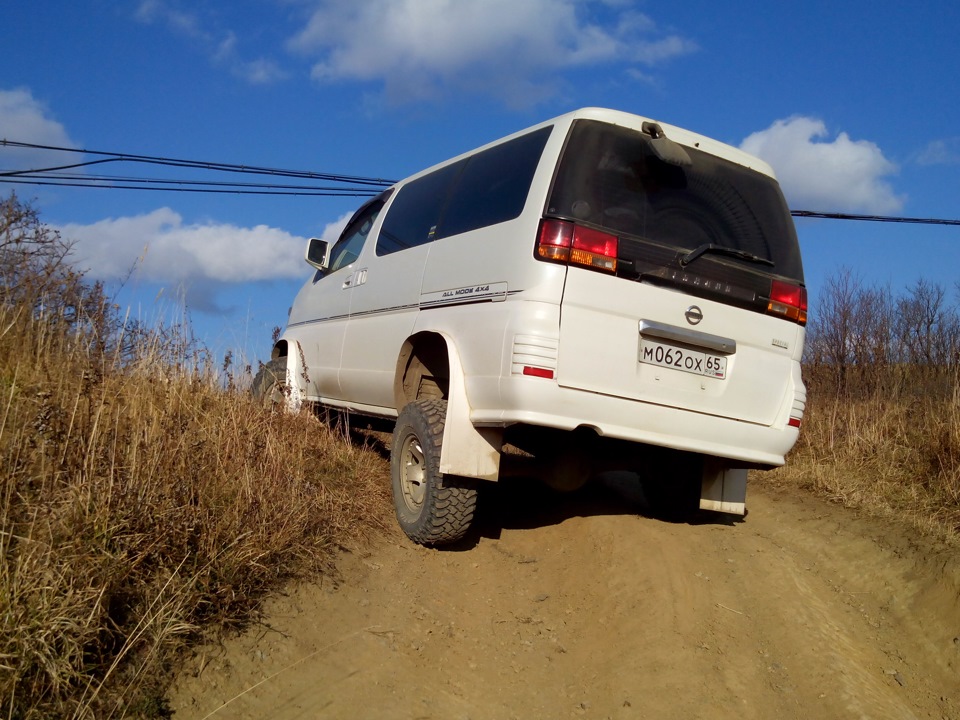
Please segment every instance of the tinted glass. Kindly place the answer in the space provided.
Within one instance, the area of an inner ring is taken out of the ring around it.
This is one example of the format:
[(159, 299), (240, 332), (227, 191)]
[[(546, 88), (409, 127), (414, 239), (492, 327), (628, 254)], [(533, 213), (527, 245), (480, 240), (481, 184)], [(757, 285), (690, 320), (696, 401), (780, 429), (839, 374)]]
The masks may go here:
[(531, 182), (552, 127), (547, 127), (486, 150), (471, 157), (459, 178), (453, 191), (437, 232), (438, 239), (510, 220), (519, 216), (526, 202)]
[(359, 255), (373, 224), (382, 208), (389, 193), (385, 193), (379, 196), (372, 201), (360, 208), (345, 228), (340, 237), (330, 252), (329, 272), (333, 272), (354, 262)]
[(461, 171), (466, 161), (462, 161), (445, 167), (409, 183), (401, 188), (385, 219), (377, 241), (376, 253), (381, 256), (420, 245), (435, 239), (436, 227), (451, 186), (457, 176)]
[(552, 127), (547, 127), (478, 153), (409, 183), (400, 190), (384, 221), (377, 244), (377, 255), (384, 255), (431, 241), (514, 219), (520, 215), (526, 202), (530, 185)]
[[(655, 156), (645, 135), (640, 132), (595, 121), (581, 120), (574, 124), (557, 173), (546, 214), (578, 221), (665, 246), (691, 250), (708, 243), (741, 250), (773, 262), (772, 272), (802, 282), (803, 274), (795, 228), (778, 185), (772, 179), (760, 173), (693, 148), (685, 147), (693, 163), (688, 168), (667, 164)], [(745, 262), (724, 257), (726, 263)]]

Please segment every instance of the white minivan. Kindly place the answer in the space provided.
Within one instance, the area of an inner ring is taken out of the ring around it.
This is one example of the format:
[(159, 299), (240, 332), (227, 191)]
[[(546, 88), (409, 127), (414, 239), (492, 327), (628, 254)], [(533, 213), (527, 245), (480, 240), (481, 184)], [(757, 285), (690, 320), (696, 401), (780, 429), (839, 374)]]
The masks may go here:
[(558, 117), (445, 162), (398, 182), (358, 210), (334, 245), (312, 238), (305, 258), (317, 271), (296, 296), (287, 326), (254, 386), (295, 406), (305, 402), (395, 421), (391, 455), (392, 481), (398, 521), (411, 540), (437, 545), (462, 538), (474, 515), (478, 487), (501, 476), (501, 458), (518, 456), (539, 463), (555, 486), (576, 487), (595, 471), (626, 468), (648, 475), (653, 494), (681, 496), (690, 490), (701, 508), (744, 515), (747, 469), (778, 467), (797, 439), (806, 399), (800, 368), (807, 304), (799, 247), (793, 221), (770, 166), (740, 150), (683, 129), (623, 112), (589, 107)]

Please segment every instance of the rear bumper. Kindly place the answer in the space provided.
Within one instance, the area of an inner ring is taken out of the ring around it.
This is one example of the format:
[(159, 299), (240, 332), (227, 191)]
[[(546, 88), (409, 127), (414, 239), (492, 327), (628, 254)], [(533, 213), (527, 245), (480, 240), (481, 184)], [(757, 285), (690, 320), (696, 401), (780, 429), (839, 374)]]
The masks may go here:
[(470, 398), (499, 397), (498, 409), (486, 409), (474, 405), (469, 417), (476, 427), (505, 427), (519, 423), (565, 430), (592, 428), (601, 436), (693, 452), (763, 466), (779, 466), (784, 464), (786, 454), (798, 440), (799, 429), (788, 426), (765, 426), (639, 401), (561, 387), (554, 380), (514, 376), (500, 379), (496, 387), (483, 387), (483, 381), (468, 382), (468, 394)]

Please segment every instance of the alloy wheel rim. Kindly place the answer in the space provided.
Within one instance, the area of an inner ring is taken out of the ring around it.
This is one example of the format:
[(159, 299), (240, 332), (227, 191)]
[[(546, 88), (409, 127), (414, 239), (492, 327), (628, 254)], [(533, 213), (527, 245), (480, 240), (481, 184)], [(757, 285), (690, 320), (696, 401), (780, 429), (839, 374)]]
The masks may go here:
[(419, 439), (413, 434), (404, 439), (401, 455), (400, 481), (401, 491), (405, 505), (412, 511), (419, 511), (423, 504), (426, 491), (426, 485), (425, 478), (426, 474), (424, 453)]

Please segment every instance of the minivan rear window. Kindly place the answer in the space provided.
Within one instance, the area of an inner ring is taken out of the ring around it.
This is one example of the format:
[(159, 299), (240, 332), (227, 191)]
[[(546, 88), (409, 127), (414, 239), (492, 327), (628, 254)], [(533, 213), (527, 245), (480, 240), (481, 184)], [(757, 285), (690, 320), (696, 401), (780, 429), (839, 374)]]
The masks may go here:
[(381, 256), (436, 240), (514, 219), (520, 215), (526, 202), (531, 182), (553, 126), (548, 126), (500, 144), (434, 171), (403, 186), (389, 209), (381, 230), (376, 249), (377, 255)]
[[(683, 146), (693, 164), (683, 167), (666, 163), (653, 153), (648, 136), (638, 131), (593, 120), (577, 120), (570, 131), (545, 214), (591, 225), (616, 233), (675, 248), (690, 250), (709, 244), (733, 248), (772, 262), (765, 271), (803, 283), (799, 246), (793, 222), (778, 184), (766, 175), (691, 147)], [(745, 263), (735, 258), (723, 258), (723, 262)]]

